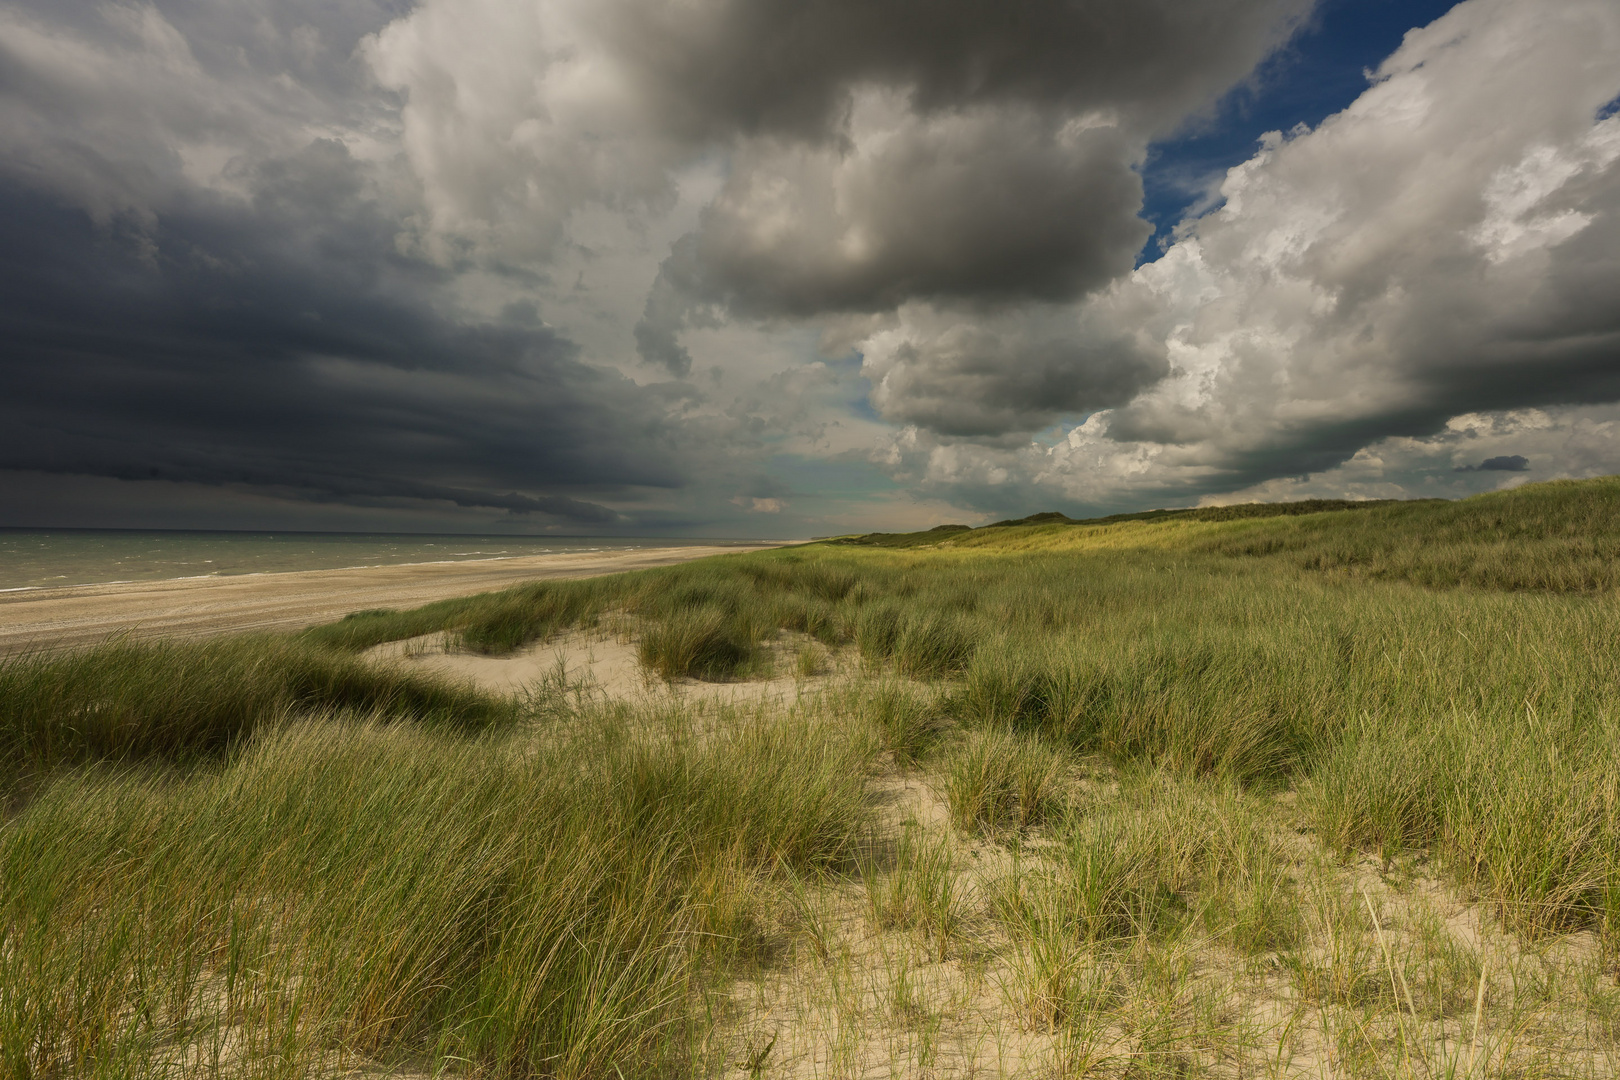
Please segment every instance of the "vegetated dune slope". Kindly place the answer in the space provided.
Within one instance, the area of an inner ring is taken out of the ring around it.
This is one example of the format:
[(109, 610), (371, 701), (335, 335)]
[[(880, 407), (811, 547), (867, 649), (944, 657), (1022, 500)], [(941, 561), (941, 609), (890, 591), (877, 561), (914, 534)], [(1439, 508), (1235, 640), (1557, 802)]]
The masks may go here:
[[(10, 816), (0, 831), (0, 1060), (16, 1075), (401, 1072), (517, 1076), (784, 1075), (1609, 1075), (1620, 1049), (1620, 729), (1615, 548), (1620, 531), (1620, 479), (1529, 486), (1455, 503), (1393, 503), (1266, 516), (1263, 509), (1076, 524), (1051, 521), (832, 542), (588, 580), (541, 582), (404, 611), (367, 611), (296, 636), (120, 646), (0, 664), (0, 744)], [(790, 677), (813, 689), (789, 704), (723, 704), (693, 693), (618, 699), (561, 668), (506, 696), (432, 677), (410, 653), (380, 665), (362, 655), (384, 643), (428, 639), (496, 663), (575, 633), (629, 642), (643, 670), (678, 687)]]

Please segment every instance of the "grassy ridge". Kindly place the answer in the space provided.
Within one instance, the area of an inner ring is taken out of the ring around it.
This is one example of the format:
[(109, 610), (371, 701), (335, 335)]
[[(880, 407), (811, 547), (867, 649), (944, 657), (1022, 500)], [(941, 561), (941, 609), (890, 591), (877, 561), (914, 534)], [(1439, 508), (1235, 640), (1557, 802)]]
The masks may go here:
[(224, 638), (199, 643), (118, 641), (67, 656), (15, 656), (0, 661), (0, 797), (13, 795), (58, 769), (87, 762), (153, 759), (181, 763), (219, 755), (280, 718), (302, 712), (344, 710), (475, 730), (511, 723), (516, 714), (511, 704), (477, 691), (405, 671), (382, 668), (295, 641), (269, 636)]
[(1609, 477), (1590, 481), (1554, 481), (1454, 502), (1388, 504), (1353, 514), (1327, 514), (1238, 527), (1201, 545), (1206, 550), (1237, 556), (1279, 556), (1302, 569), (1345, 572), (1363, 577), (1409, 581), (1438, 589), (1462, 586), (1494, 590), (1535, 590), (1559, 593), (1612, 591), (1620, 581), (1620, 478)]
[[(1067, 558), (1066, 575), (1081, 571), (1076, 557), (1092, 563), (1093, 576), (1115, 571), (1094, 562), (1111, 552), (1158, 553), (1183, 560), (1210, 555), (1265, 561), (1268, 575), (1281, 566), (1382, 580), (1410, 581), (1427, 587), (1577, 593), (1611, 591), (1620, 581), (1620, 478), (1533, 485), (1453, 503), (1436, 500), (1353, 503), (1326, 500), (1123, 515), (1094, 522), (1049, 521), (841, 539), (800, 549), (705, 560), (699, 564), (575, 581), (543, 582), (405, 611), (366, 611), (305, 634), (311, 644), (350, 651), (428, 633), (449, 632), (461, 647), (498, 656), (618, 609), (656, 623), (683, 623), (663, 637), (675, 656), (665, 661), (656, 645), (645, 659), (664, 674), (721, 678), (748, 665), (758, 639), (779, 627), (806, 632), (831, 645), (855, 639), (868, 607), (888, 601), (907, 607), (930, 574), (911, 569), (906, 556), (1049, 554)], [(928, 606), (949, 611), (976, 602), (948, 599)], [(953, 666), (949, 656), (918, 670)]]
[(963, 525), (949, 524), (914, 533), (870, 533), (828, 538), (828, 542), (842, 545), (901, 548), (931, 545), (963, 533), (1034, 526), (1063, 525), (1103, 526), (1129, 522), (1189, 521), (1212, 522), (1306, 515), (1341, 510), (1364, 510), (1400, 502), (1410, 505), (1441, 500), (1362, 500), (1310, 499), (1280, 503), (1256, 503), (1124, 513), (1089, 519), (1074, 519), (1058, 512), (1043, 512), (1016, 519), (1005, 519), (975, 530)]
[(1290, 564), (1312, 570), (1341, 570), (1368, 577), (1404, 580), (1441, 588), (1465, 585), (1490, 589), (1529, 589), (1562, 592), (1612, 589), (1620, 580), (1614, 568), (1620, 548), (1620, 477), (1582, 481), (1553, 481), (1453, 502), (1441, 500), (1321, 500), (1145, 512), (1077, 522), (1056, 514), (1043, 514), (970, 530), (957, 526), (911, 534), (877, 534), (839, 538), (828, 544), (902, 549), (1087, 550), (1102, 546), (1154, 546), (1243, 557), (1290, 556)]

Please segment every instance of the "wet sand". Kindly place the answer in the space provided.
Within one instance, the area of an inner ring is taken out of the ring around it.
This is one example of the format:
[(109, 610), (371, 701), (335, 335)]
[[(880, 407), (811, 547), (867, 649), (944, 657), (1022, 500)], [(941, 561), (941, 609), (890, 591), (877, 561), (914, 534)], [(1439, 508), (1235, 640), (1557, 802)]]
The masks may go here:
[(702, 557), (781, 546), (765, 543), (755, 545), (658, 548), (532, 556), (477, 561), (447, 562), (95, 585), (0, 594), (0, 655), (36, 649), (60, 649), (94, 644), (120, 632), (140, 636), (198, 637), (216, 633), (261, 630), (294, 630), (336, 619), (353, 611), (380, 607), (403, 608), (541, 579), (583, 577), (672, 564)]

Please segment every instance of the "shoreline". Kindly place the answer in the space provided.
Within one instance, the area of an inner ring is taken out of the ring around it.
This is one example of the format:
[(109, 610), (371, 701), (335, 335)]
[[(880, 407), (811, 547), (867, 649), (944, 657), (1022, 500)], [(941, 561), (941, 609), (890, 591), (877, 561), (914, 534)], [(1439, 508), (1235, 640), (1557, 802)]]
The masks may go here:
[(353, 611), (379, 607), (404, 608), (538, 580), (594, 576), (667, 565), (717, 555), (792, 545), (793, 541), (717, 546), (654, 547), (397, 564), (305, 571), (279, 571), (31, 588), (0, 593), (0, 655), (57, 651), (96, 644), (120, 633), (141, 637), (198, 637), (227, 632), (293, 630), (337, 619)]
[[(67, 591), (105, 586), (126, 585), (161, 585), (173, 582), (208, 580), (232, 580), (241, 578), (294, 573), (320, 573), (385, 569), (399, 567), (435, 566), (506, 561), (514, 559), (549, 557), (556, 555), (594, 555), (610, 552), (634, 553), (643, 551), (671, 549), (667, 544), (606, 549), (596, 548), (522, 555), (495, 555), (472, 558), (433, 559), (393, 563), (364, 563), (332, 567), (320, 567), (308, 570), (254, 570), (215, 572), (203, 574), (185, 574), (169, 577), (111, 579), (104, 581), (77, 582), (61, 585), (29, 585), (0, 587), (0, 595), (23, 592)], [(746, 550), (802, 543), (807, 541), (753, 541), (731, 545), (690, 545), (707, 549)]]
[[(232, 578), (255, 575), (344, 570), (361, 570), (403, 566), (494, 561), (557, 555), (584, 555), (684, 547), (752, 550), (756, 548), (810, 542), (802, 539), (750, 539), (746, 540), (706, 539), (681, 543), (659, 538), (631, 543), (580, 544), (514, 551), (437, 553), (419, 550), (404, 558), (385, 558), (374, 561), (315, 563), (311, 565), (273, 565), (251, 568), (240, 565), (232, 568), (182, 572), (183, 564), (172, 566), (169, 573), (153, 574), (143, 568), (133, 568), (137, 576), (68, 580), (66, 574), (0, 585), (0, 596), (11, 593), (83, 588), (93, 586), (129, 584), (151, 584), (190, 579)], [(0, 561), (8, 553), (0, 546)], [(0, 538), (7, 531), (0, 527)]]

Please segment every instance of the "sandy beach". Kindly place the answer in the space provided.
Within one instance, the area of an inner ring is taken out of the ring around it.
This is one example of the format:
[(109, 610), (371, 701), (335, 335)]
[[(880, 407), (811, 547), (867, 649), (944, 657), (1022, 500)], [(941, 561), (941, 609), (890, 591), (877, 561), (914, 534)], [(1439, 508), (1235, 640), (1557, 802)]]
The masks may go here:
[(95, 585), (0, 593), (0, 654), (91, 645), (117, 633), (151, 636), (193, 637), (228, 631), (293, 630), (339, 618), (353, 611), (381, 607), (402, 608), (548, 578), (584, 577), (673, 564), (707, 556), (780, 546), (764, 542), (757, 545), (654, 548), (356, 568)]

